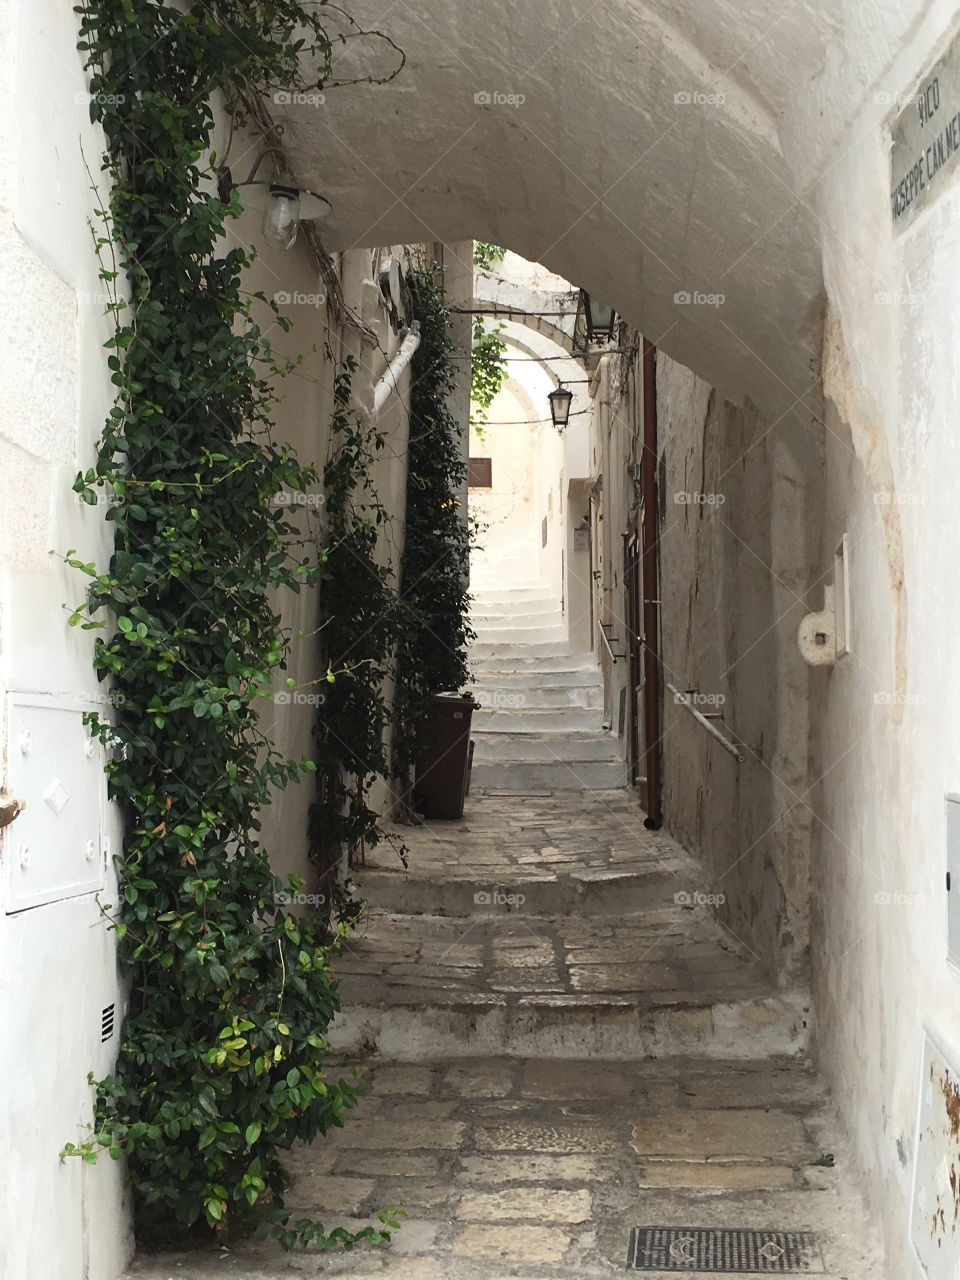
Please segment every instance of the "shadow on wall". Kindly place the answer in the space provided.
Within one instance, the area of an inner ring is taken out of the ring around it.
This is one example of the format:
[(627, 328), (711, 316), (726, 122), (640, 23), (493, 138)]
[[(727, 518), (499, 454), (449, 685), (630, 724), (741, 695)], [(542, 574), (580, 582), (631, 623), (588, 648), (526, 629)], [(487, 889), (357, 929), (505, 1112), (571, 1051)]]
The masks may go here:
[(812, 542), (821, 526), (813, 506), (819, 503), (822, 443), (815, 427), (800, 432), (794, 419), (769, 426), (752, 406), (736, 407), (723, 400), (691, 372), (661, 355), (658, 370), (663, 468), (663, 514), (661, 534), (663, 663), (665, 679), (693, 697), (696, 707), (745, 750), (743, 764), (730, 755), (667, 693), (663, 729), (665, 819), (672, 834), (702, 858), (707, 881), (702, 892), (717, 895), (719, 920), (785, 985), (804, 974), (808, 961), (811, 810), (805, 798), (809, 788), (809, 673), (795, 640), (799, 620), (809, 611), (808, 595), (817, 561)]

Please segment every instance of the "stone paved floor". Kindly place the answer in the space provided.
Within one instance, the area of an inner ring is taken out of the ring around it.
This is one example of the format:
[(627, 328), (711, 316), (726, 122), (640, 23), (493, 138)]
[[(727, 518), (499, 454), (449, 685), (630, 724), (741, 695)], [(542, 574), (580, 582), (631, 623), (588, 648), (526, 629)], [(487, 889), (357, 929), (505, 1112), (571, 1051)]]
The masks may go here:
[(390, 1056), (413, 1058), (466, 1053), (621, 1058), (691, 1051), (706, 1032), (718, 1038), (716, 1054), (734, 1057), (758, 1052), (789, 1053), (803, 1045), (805, 1010), (782, 993), (773, 993), (754, 956), (720, 921), (716, 907), (698, 900), (712, 892), (698, 864), (665, 834), (645, 831), (634, 794), (620, 791), (544, 795), (490, 794), (470, 797), (463, 821), (402, 828), (395, 834), (410, 847), (407, 870), (387, 843), (374, 850), (360, 879), (368, 911), (337, 965), (346, 1013), (334, 1029), (332, 1043), (348, 1052), (371, 1046)]
[[(473, 879), (480, 868), (488, 875), (518, 883), (523, 880), (546, 882), (564, 877), (636, 874), (638, 870), (665, 869), (676, 875), (678, 888), (683, 887), (685, 873), (696, 872), (696, 862), (664, 833), (646, 831), (639, 820), (635, 794), (624, 790), (565, 793), (536, 792), (523, 794), (488, 792), (468, 797), (463, 821), (427, 823), (423, 828), (393, 827), (393, 833), (413, 849), (408, 875), (427, 881), (445, 877)], [(396, 854), (386, 842), (368, 854), (368, 867), (396, 871)]]
[[(716, 912), (695, 904), (694, 894), (707, 892), (698, 864), (666, 835), (644, 831), (635, 798), (625, 791), (534, 796), (491, 793), (469, 799), (463, 821), (393, 829), (411, 850), (407, 870), (387, 843), (373, 851), (361, 879), (369, 911), (338, 966), (348, 1005), (350, 993), (363, 994), (365, 986), (390, 986), (394, 997), (438, 1005), (471, 992), (516, 1000), (526, 996), (613, 993), (651, 1004), (683, 995), (700, 1002), (767, 990), (767, 982), (745, 947), (716, 921)], [(439, 915), (435, 905), (446, 896), (450, 909)], [(567, 915), (554, 909), (565, 892)]]
[[(128, 1275), (139, 1280), (281, 1280), (302, 1275), (383, 1276), (396, 1280), (553, 1280), (624, 1275), (631, 1226), (722, 1226), (815, 1231), (820, 1238), (824, 1275), (837, 1280), (883, 1280), (883, 1266), (828, 1099), (801, 1057), (773, 1057), (760, 1039), (735, 1061), (718, 1055), (715, 1024), (699, 1021), (702, 1054), (618, 1061), (477, 1051), (478, 1028), (468, 1018), (457, 1024), (453, 1052), (430, 1053), (420, 1038), (415, 1061), (389, 1061), (363, 1050), (329, 1066), (368, 1065), (369, 1090), (345, 1128), (289, 1157), (295, 1181), (288, 1203), (333, 1225), (366, 1225), (383, 1205), (404, 1204), (408, 1217), (391, 1245), (332, 1255), (285, 1255), (267, 1244), (140, 1258)], [(408, 873), (378, 850), (362, 878), (373, 902), (363, 933), (340, 963), (346, 989), (389, 1007), (415, 993), (400, 1013), (414, 1022), (429, 998), (507, 1001), (534, 998), (560, 1002), (551, 1016), (569, 1019), (568, 1000), (583, 1008), (610, 998), (660, 998), (696, 1005), (764, 985), (751, 956), (717, 924), (714, 912), (673, 903), (673, 893), (699, 889), (697, 866), (663, 835), (644, 832), (630, 796), (474, 797), (463, 824), (436, 824), (403, 832), (412, 851)], [(479, 884), (516, 894), (525, 874), (532, 902), (509, 910), (472, 900)], [(543, 912), (569, 892), (577, 904), (562, 917)], [(618, 883), (619, 915), (607, 895), (608, 873)], [(818, 1163), (827, 1152), (836, 1156), (835, 1168)], [(641, 1272), (654, 1278), (691, 1272)]]

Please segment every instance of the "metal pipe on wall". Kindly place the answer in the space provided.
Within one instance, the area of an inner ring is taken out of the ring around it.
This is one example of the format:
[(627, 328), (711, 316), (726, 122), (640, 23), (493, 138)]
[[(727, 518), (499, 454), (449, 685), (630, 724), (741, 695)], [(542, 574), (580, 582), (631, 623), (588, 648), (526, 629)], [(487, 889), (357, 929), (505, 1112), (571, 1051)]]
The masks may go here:
[(373, 416), (378, 415), (388, 400), (392, 392), (396, 390), (401, 376), (408, 366), (419, 347), (421, 340), (420, 321), (414, 321), (410, 326), (399, 349), (393, 357), (386, 371), (374, 388), (373, 401)]
[(643, 448), (641, 466), (642, 521), (643, 654), (644, 677), (643, 694), (647, 817), (644, 824), (648, 829), (659, 829), (662, 824), (662, 789), (660, 744), (661, 730), (660, 703), (661, 699), (659, 637), (659, 562), (658, 435), (656, 371), (656, 347), (644, 337), (642, 357), (643, 383)]

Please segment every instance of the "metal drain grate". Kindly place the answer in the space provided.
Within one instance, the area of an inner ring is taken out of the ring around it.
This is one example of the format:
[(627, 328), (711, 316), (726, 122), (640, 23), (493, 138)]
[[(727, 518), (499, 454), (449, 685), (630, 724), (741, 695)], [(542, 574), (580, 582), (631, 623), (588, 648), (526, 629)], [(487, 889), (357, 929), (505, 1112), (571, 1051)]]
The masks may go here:
[(792, 1273), (823, 1274), (823, 1264), (816, 1236), (810, 1233), (789, 1231), (672, 1227), (637, 1227), (631, 1231), (626, 1268), (641, 1271), (673, 1271), (687, 1273), (745, 1273), (772, 1275)]

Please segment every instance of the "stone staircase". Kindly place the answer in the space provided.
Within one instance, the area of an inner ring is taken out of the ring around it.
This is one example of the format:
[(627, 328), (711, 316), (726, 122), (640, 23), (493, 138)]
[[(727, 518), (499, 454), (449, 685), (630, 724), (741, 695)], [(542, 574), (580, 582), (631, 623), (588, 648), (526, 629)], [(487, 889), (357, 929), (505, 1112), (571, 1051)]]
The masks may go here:
[(796, 1054), (806, 1042), (804, 999), (772, 990), (764, 971), (700, 900), (705, 889), (701, 867), (668, 836), (644, 830), (636, 797), (629, 790), (573, 792), (563, 789), (551, 795), (471, 795), (462, 821), (396, 829), (394, 836), (409, 847), (408, 867), (404, 869), (390, 840), (372, 849), (358, 878), (366, 909), (363, 925), (337, 963), (344, 1005), (330, 1032), (330, 1044), (341, 1053), (371, 1051), (396, 1061), (492, 1056), (634, 1060), (651, 1055), (694, 1055), (730, 1059)]
[(475, 753), (472, 785), (479, 790), (527, 791), (611, 789), (627, 785), (627, 766), (620, 754), (618, 739), (603, 725), (604, 692), (601, 672), (593, 653), (571, 651), (561, 607), (545, 584), (532, 583), (508, 588), (489, 588), (475, 592), (472, 621), (477, 636), (471, 650), (472, 684), (481, 708), (474, 716)]
[[(303, 1275), (412, 1280), (615, 1280), (624, 1275), (631, 1228), (644, 1225), (813, 1232), (819, 1239), (802, 1269), (835, 1280), (884, 1280), (878, 1234), (858, 1196), (854, 1163), (822, 1086), (806, 1061), (808, 1009), (803, 993), (777, 990), (749, 950), (723, 926), (699, 865), (663, 832), (646, 831), (632, 790), (470, 796), (463, 820), (396, 827), (390, 834), (410, 851), (402, 863), (391, 839), (371, 848), (357, 878), (366, 906), (358, 928), (334, 957), (343, 1007), (328, 1031), (327, 1077), (345, 1079), (356, 1065), (365, 1069), (363, 1097), (344, 1125), (283, 1155), (293, 1183), (284, 1200), (293, 1214), (356, 1232), (374, 1225), (384, 1205), (402, 1205), (408, 1217), (388, 1246), (284, 1254), (275, 1240), (235, 1240), (223, 1248), (142, 1254), (127, 1280), (302, 1280)], [(667, 1261), (650, 1278), (679, 1274)]]

